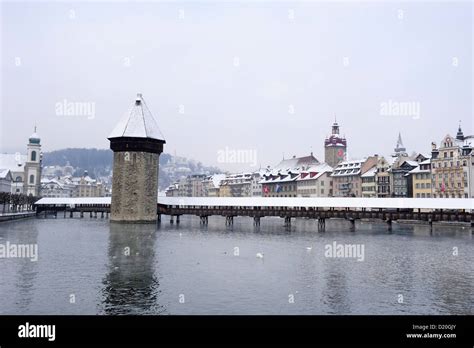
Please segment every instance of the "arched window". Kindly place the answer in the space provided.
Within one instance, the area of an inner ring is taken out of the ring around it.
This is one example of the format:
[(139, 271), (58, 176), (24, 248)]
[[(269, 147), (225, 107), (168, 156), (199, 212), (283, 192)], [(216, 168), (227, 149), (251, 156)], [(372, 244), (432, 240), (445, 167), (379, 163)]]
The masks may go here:
[(31, 184), (35, 184), (34, 183), (35, 180), (34, 175), (30, 175), (29, 179), (29, 183)]
[(22, 182), (22, 177), (21, 176), (17, 176), (15, 180), (17, 182)]
[(32, 151), (31, 154), (31, 161), (36, 161), (36, 151)]

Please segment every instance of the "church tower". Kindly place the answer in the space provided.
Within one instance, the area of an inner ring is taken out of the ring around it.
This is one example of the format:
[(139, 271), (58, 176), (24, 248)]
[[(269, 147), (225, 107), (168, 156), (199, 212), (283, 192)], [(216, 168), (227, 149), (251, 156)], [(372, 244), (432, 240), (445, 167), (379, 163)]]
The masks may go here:
[(34, 132), (30, 137), (27, 147), (27, 159), (25, 163), (24, 171), (25, 175), (23, 192), (27, 195), (32, 195), (36, 197), (40, 196), (41, 171), (42, 157), (41, 149), (40, 138), (36, 131), (36, 127), (35, 125)]
[(158, 176), (159, 156), (162, 152), (165, 141), (152, 114), (149, 110), (141, 94), (137, 94), (136, 99), (127, 114), (117, 125), (109, 136), (111, 150), (114, 152), (113, 163), (112, 197), (111, 204), (111, 221), (122, 222), (132, 222), (139, 223), (156, 222), (157, 216)]
[(398, 137), (397, 141), (395, 149), (394, 147), (394, 152), (392, 155), (392, 157), (408, 157), (408, 155), (402, 141), (401, 135), (400, 131)]
[(347, 143), (345, 137), (340, 136), (339, 127), (336, 118), (332, 126), (332, 132), (330, 136), (325, 139), (325, 163), (334, 168), (342, 161), (346, 159)]

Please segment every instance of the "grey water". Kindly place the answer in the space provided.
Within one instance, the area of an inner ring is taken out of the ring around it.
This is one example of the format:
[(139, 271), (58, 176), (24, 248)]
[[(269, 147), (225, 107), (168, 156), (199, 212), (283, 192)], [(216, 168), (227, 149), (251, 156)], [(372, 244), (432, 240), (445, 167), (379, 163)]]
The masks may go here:
[[(198, 217), (182, 217), (179, 225), (170, 223), (166, 216), (159, 225), (137, 225), (113, 224), (102, 218), (32, 219), (0, 223), (0, 244), (36, 244), (38, 248), (38, 261), (25, 258), (0, 258), (0, 314), (313, 314), (474, 314), (474, 244), (471, 227), (449, 226), (434, 226), (432, 232), (427, 225), (394, 224), (391, 232), (384, 223), (358, 222), (353, 232), (345, 220), (329, 220), (325, 232), (317, 232), (317, 221), (301, 219), (293, 221), (288, 229), (280, 218), (263, 218), (260, 227), (254, 227), (252, 218), (234, 218), (234, 225), (227, 228), (223, 217), (210, 217), (208, 226), (201, 225)], [(351, 257), (327, 257), (327, 246), (334, 243), (364, 246), (364, 260)]]

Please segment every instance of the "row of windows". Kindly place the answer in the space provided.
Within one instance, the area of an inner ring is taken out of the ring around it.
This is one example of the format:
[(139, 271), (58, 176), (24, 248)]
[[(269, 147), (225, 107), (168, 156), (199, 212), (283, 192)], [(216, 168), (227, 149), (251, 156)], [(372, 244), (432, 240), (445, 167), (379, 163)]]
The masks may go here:
[[(456, 198), (456, 195), (454, 194), (448, 195), (450, 194), (441, 194), (440, 193), (439, 198)], [(458, 193), (457, 198), (463, 198), (463, 195)], [(464, 194), (464, 198), (468, 198), (468, 194), (466, 194), (468, 193)], [(435, 198), (437, 198), (437, 195), (435, 194), (432, 196)]]
[(417, 173), (415, 176), (416, 179), (430, 179), (430, 174), (428, 173)]
[[(439, 162), (438, 164), (438, 168), (445, 167), (445, 168), (449, 166), (450, 167), (454, 167), (454, 162), (452, 161), (446, 161), (444, 162)], [(463, 159), (462, 166), (467, 166), (467, 161)], [(460, 161), (456, 161), (456, 167), (460, 167)], [(433, 162), (433, 168), (436, 168), (436, 162)]]
[(431, 184), (429, 183), (416, 183), (415, 187), (418, 189), (420, 189), (431, 188)]

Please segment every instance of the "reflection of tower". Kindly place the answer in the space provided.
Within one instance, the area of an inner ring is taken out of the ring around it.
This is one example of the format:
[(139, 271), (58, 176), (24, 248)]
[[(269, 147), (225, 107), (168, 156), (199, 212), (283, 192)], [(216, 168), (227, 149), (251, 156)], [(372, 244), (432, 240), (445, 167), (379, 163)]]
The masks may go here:
[(335, 118), (334, 124), (332, 126), (332, 134), (325, 139), (325, 162), (333, 168), (337, 166), (337, 164), (346, 159), (347, 143), (345, 137), (340, 136), (339, 130), (339, 126)]
[(38, 197), (40, 194), (41, 168), (42, 156), (41, 151), (40, 138), (36, 132), (36, 125), (35, 127), (34, 133), (30, 136), (28, 145), (27, 146), (27, 159), (25, 163), (25, 173), (24, 188), (23, 192), (28, 195), (32, 195)]
[(408, 155), (402, 141), (401, 134), (402, 133), (399, 133), (395, 149), (393, 154), (392, 157), (407, 157)]
[(164, 310), (157, 302), (157, 297), (159, 284), (155, 274), (155, 236), (156, 226), (149, 224), (134, 225), (130, 224), (110, 224), (109, 245), (109, 270), (104, 280), (103, 303), (105, 314), (158, 314)]
[(156, 222), (157, 216), (158, 175), (159, 157), (163, 150), (164, 139), (153, 116), (150, 112), (140, 93), (136, 99), (130, 110), (115, 128), (109, 136), (110, 146), (114, 153), (113, 175), (111, 209), (111, 221), (132, 222)]

